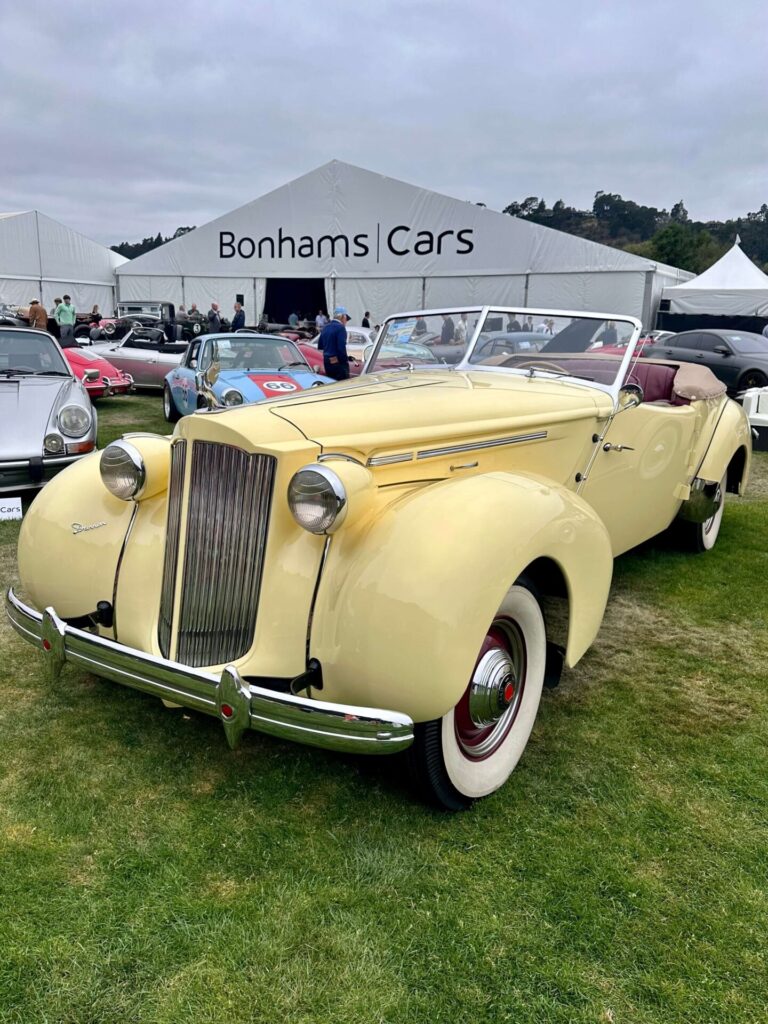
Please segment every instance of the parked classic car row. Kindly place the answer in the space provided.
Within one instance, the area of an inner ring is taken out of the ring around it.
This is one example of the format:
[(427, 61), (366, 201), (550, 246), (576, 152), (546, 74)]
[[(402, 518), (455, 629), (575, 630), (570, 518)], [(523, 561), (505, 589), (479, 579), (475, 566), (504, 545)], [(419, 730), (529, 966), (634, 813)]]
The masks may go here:
[[(524, 311), (554, 318), (559, 332), (533, 352), (493, 337), (512, 309), (477, 308), (403, 313), (386, 321), (361, 377), (254, 404), (199, 411), (180, 420), (172, 437), (129, 434), (59, 474), (33, 503), (22, 524), (18, 548), (22, 595), (9, 590), (6, 607), (13, 627), (58, 669), (67, 661), (162, 699), (218, 717), (232, 746), (247, 729), (335, 750), (380, 753), (407, 751), (414, 781), (427, 798), (445, 808), (457, 810), (501, 787), (521, 757), (533, 727), (543, 686), (582, 658), (600, 628), (616, 555), (668, 529), (696, 552), (713, 548), (720, 528), (725, 491), (744, 493), (752, 448), (745, 414), (706, 367), (635, 358), (640, 323), (629, 317), (537, 310)], [(437, 365), (418, 338), (439, 332), (442, 315), (463, 314), (471, 327), (452, 365)], [(619, 354), (594, 350), (611, 319), (630, 340)]]

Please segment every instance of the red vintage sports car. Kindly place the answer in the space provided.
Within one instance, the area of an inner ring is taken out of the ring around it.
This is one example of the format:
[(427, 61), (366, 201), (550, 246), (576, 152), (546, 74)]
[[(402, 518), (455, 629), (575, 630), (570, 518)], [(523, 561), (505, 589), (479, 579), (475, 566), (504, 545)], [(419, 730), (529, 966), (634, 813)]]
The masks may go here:
[(115, 367), (100, 354), (78, 346), (63, 348), (63, 353), (74, 373), (84, 385), (92, 401), (114, 395), (124, 395), (133, 389), (133, 379), (131, 375)]

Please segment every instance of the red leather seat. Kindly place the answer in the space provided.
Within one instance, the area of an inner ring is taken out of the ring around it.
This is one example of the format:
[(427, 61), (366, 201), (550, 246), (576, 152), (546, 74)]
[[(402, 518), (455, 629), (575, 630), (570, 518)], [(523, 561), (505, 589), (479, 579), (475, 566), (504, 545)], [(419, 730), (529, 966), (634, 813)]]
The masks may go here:
[(642, 388), (645, 402), (667, 402), (674, 405), (688, 405), (690, 400), (681, 398), (674, 393), (673, 386), (677, 371), (676, 367), (651, 362), (644, 360), (638, 360), (630, 369), (625, 379), (625, 383), (636, 384)]

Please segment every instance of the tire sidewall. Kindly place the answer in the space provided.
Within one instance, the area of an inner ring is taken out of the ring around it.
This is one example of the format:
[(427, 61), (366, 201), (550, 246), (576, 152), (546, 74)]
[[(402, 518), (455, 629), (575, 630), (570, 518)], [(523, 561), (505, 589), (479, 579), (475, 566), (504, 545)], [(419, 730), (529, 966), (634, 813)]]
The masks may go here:
[(515, 719), (507, 735), (497, 749), (483, 760), (472, 760), (463, 753), (457, 739), (454, 721), (454, 708), (441, 719), (441, 744), (444, 768), (452, 786), (464, 797), (474, 799), (488, 795), (503, 785), (516, 766), (526, 746), (534, 724), (540, 701), (546, 666), (546, 634), (543, 616), (537, 599), (527, 587), (517, 584), (510, 588), (499, 609), (497, 617), (506, 616), (518, 623), (526, 648), (526, 673), (521, 703)]
[(708, 531), (705, 529), (708, 521), (699, 525), (700, 535), (700, 545), (702, 551), (708, 551), (713, 549), (718, 539), (724, 511), (727, 479), (727, 474), (722, 477), (720, 485), (721, 501), (718, 509), (711, 521), (713, 523)]

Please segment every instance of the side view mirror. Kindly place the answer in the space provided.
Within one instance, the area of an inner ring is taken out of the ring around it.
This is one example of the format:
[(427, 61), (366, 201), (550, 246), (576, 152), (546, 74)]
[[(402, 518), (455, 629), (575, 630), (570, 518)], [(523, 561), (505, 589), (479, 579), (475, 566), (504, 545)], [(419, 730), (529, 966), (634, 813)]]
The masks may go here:
[(84, 381), (89, 382), (94, 382), (98, 380), (100, 375), (99, 370), (94, 368), (84, 371)]
[(719, 345), (714, 347), (714, 352), (723, 356), (727, 356), (731, 355), (730, 349), (723, 345)]
[(633, 383), (627, 383), (619, 390), (618, 407), (617, 412), (622, 412), (640, 405), (644, 399), (644, 393), (641, 386)]

